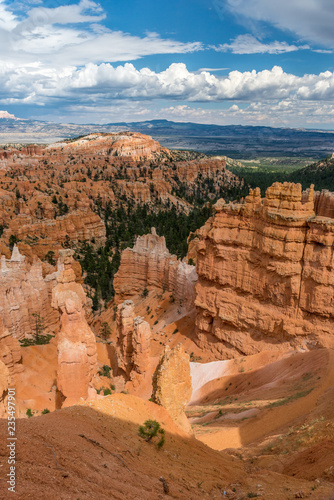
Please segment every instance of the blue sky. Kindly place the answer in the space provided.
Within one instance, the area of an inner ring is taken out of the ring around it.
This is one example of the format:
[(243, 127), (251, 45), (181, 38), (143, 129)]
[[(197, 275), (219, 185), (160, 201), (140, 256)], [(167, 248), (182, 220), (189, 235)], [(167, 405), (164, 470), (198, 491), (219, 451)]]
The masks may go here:
[(330, 0), (171, 0), (116, 0), (96, 2), (91, 0), (0, 1), (0, 109), (19, 117), (44, 119), (58, 122), (103, 123), (163, 118), (178, 121), (190, 121), (202, 123), (262, 125), (334, 129), (334, 3)]

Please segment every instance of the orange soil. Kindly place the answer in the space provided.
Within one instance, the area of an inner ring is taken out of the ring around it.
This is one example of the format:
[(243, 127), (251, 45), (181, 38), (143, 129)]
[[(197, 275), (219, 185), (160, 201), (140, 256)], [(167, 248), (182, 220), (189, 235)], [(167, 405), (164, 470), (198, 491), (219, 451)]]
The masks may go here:
[[(14, 498), (41, 500), (59, 498), (63, 500), (110, 499), (161, 499), (166, 497), (160, 477), (164, 477), (169, 489), (168, 498), (196, 500), (200, 498), (231, 498), (238, 500), (248, 498), (250, 492), (261, 493), (262, 497), (271, 500), (296, 498), (298, 492), (303, 491), (308, 498), (323, 500), (330, 498), (332, 490), (329, 484), (324, 482), (314, 491), (314, 483), (262, 470), (248, 474), (240, 460), (223, 453), (212, 450), (193, 438), (189, 438), (176, 427), (165, 410), (151, 403), (132, 396), (118, 394), (93, 403), (68, 408), (45, 415), (17, 421), (17, 492)], [(166, 432), (166, 443), (160, 451), (154, 442), (148, 443), (138, 436), (138, 425), (150, 418), (158, 420)], [(0, 455), (4, 473), (7, 467), (6, 460), (8, 452), (6, 446), (7, 426), (3, 419), (0, 423)], [(12, 493), (7, 492), (7, 486), (2, 476), (0, 484), (0, 497), (5, 499), (14, 497)]]
[[(200, 440), (215, 449), (236, 448), (256, 441), (277, 430), (285, 427), (316, 408), (319, 399), (334, 383), (334, 351), (323, 349), (315, 351), (300, 353), (290, 353), (267, 365), (262, 366), (264, 354), (246, 357), (244, 363), (239, 359), (235, 365), (235, 369), (239, 366), (239, 373), (231, 374), (212, 381), (200, 388), (200, 395), (195, 402), (195, 406), (189, 407), (188, 415), (196, 416), (196, 411), (202, 413), (206, 409), (210, 415), (199, 420), (193, 418), (195, 433)], [(246, 421), (240, 421), (237, 415), (232, 423), (233, 415), (241, 410), (250, 410), (249, 406), (254, 407), (258, 410), (251, 415), (243, 414)], [(210, 422), (205, 428), (201, 427), (202, 422)]]

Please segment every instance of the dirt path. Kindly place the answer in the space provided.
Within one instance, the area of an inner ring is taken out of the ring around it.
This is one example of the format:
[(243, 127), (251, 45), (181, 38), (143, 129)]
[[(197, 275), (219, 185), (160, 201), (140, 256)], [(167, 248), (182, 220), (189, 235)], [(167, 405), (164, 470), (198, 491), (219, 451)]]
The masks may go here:
[(325, 393), (328, 388), (334, 385), (334, 350), (328, 350), (328, 357), (327, 370), (325, 374), (322, 378), (319, 386), (306, 396), (297, 400), (275, 408), (267, 409), (257, 418), (252, 421), (244, 423), (239, 427), (226, 427), (214, 432), (195, 436), (201, 441), (216, 450), (222, 450), (228, 448), (237, 448), (255, 441), (288, 424), (297, 418), (308, 413), (316, 407), (319, 397)]

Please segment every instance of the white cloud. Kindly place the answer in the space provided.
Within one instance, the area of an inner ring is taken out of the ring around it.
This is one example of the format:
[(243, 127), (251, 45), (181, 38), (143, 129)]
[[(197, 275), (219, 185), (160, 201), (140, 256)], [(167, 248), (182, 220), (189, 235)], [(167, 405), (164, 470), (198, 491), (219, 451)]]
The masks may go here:
[(329, 48), (334, 48), (334, 4), (332, 0), (281, 0), (277, 1), (259, 0), (215, 0), (216, 7), (219, 12), (223, 12), (226, 8), (236, 15), (237, 19), (245, 24), (250, 23), (250, 20), (267, 22), (282, 30), (288, 30), (304, 40), (319, 44)]
[(161, 54), (187, 53), (202, 49), (202, 44), (198, 42), (184, 43), (169, 39), (164, 39), (155, 33), (150, 33), (143, 36), (133, 36), (127, 33), (109, 30), (100, 22), (107, 17), (99, 4), (90, 0), (82, 0), (78, 3), (53, 8), (35, 7), (19, 18), (5, 5), (4, 0), (0, 0), (0, 64), (6, 61), (19, 65), (37, 62), (43, 67), (81, 66), (89, 62), (110, 62), (134, 60), (148, 55)]
[(250, 54), (261, 53), (278, 54), (300, 50), (307, 49), (311, 48), (307, 45), (290, 45), (285, 42), (274, 41), (269, 43), (264, 43), (259, 40), (251, 34), (246, 34), (237, 36), (234, 40), (229, 43), (222, 44), (216, 47), (214, 47), (216, 51), (226, 52), (230, 51), (235, 54)]
[(229, 100), (234, 101), (249, 101), (260, 100), (264, 101), (289, 99), (321, 101), (334, 100), (334, 73), (327, 71), (323, 73), (298, 76), (284, 72), (281, 67), (275, 66), (270, 70), (241, 72), (233, 71), (226, 76), (217, 76), (207, 71), (197, 72), (190, 72), (184, 63), (173, 63), (165, 71), (155, 72), (148, 68), (136, 69), (132, 63), (115, 66), (108, 63), (96, 64), (90, 63), (81, 68), (67, 66), (60, 69), (48, 68), (35, 64), (17, 66), (7, 63), (0, 66), (0, 103), (15, 102), (34, 102), (38, 104), (45, 104), (59, 98), (69, 101), (73, 100), (98, 104), (113, 99), (151, 100), (165, 98), (177, 101), (218, 102)]

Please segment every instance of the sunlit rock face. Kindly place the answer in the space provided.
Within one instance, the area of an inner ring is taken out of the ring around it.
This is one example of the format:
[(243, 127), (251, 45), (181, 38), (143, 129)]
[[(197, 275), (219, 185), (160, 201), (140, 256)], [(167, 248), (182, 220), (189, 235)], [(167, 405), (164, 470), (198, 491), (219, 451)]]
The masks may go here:
[(190, 359), (188, 354), (184, 350), (183, 345), (179, 344), (171, 350), (167, 345), (153, 376), (153, 387), (152, 400), (156, 403), (162, 406), (168, 411), (175, 422), (186, 431), (191, 431), (191, 427), (184, 412), (186, 406), (190, 400), (192, 392), (192, 387), (190, 371)]
[(196, 233), (200, 240), (196, 243), (198, 280), (195, 303), (197, 309), (196, 322), (197, 342), (225, 357), (256, 353), (263, 349), (312, 348), (319, 346), (334, 347), (334, 289), (333, 268), (334, 219), (315, 214), (313, 186), (304, 194), (300, 184), (286, 183), (274, 183), (266, 192), (265, 198), (261, 200), (260, 189), (251, 190), (244, 204), (225, 204), (222, 199), (215, 205), (215, 215)]
[(40, 314), (43, 318), (46, 325), (51, 329), (57, 324), (58, 316), (51, 306), (51, 291), (56, 283), (56, 272), (43, 276), (43, 267), (41, 261), (36, 260), (31, 264), (25, 256), (21, 255), (17, 246), (15, 244), (11, 256), (8, 260), (5, 255), (1, 255), (0, 272), (0, 313), (3, 324), (3, 330), (0, 325), (0, 342), (8, 344), (10, 340), (1, 340), (6, 330), (15, 339), (21, 339), (34, 333), (34, 313)]
[(57, 335), (58, 364), (57, 373), (57, 388), (60, 395), (60, 406), (69, 406), (78, 402), (80, 398), (86, 399), (94, 396), (95, 392), (93, 388), (93, 378), (97, 371), (96, 339), (86, 320), (84, 307), (86, 300), (86, 295), (81, 284), (76, 282), (73, 267), (73, 250), (61, 250), (59, 259), (61, 271), (57, 279), (57, 284), (52, 291), (52, 306), (60, 312), (60, 330)]
[(156, 288), (171, 292), (177, 301), (182, 301), (183, 305), (193, 308), (194, 296), (194, 291), (197, 278), (196, 270), (195, 266), (189, 265), (185, 262), (177, 259), (176, 255), (171, 255), (166, 246), (165, 237), (159, 237), (156, 233), (155, 228), (152, 228), (151, 233), (137, 238), (135, 245), (132, 249), (128, 248), (122, 252), (120, 267), (114, 279), (114, 286), (116, 294), (116, 301), (120, 301), (134, 296), (134, 295), (142, 293), (144, 289)]

